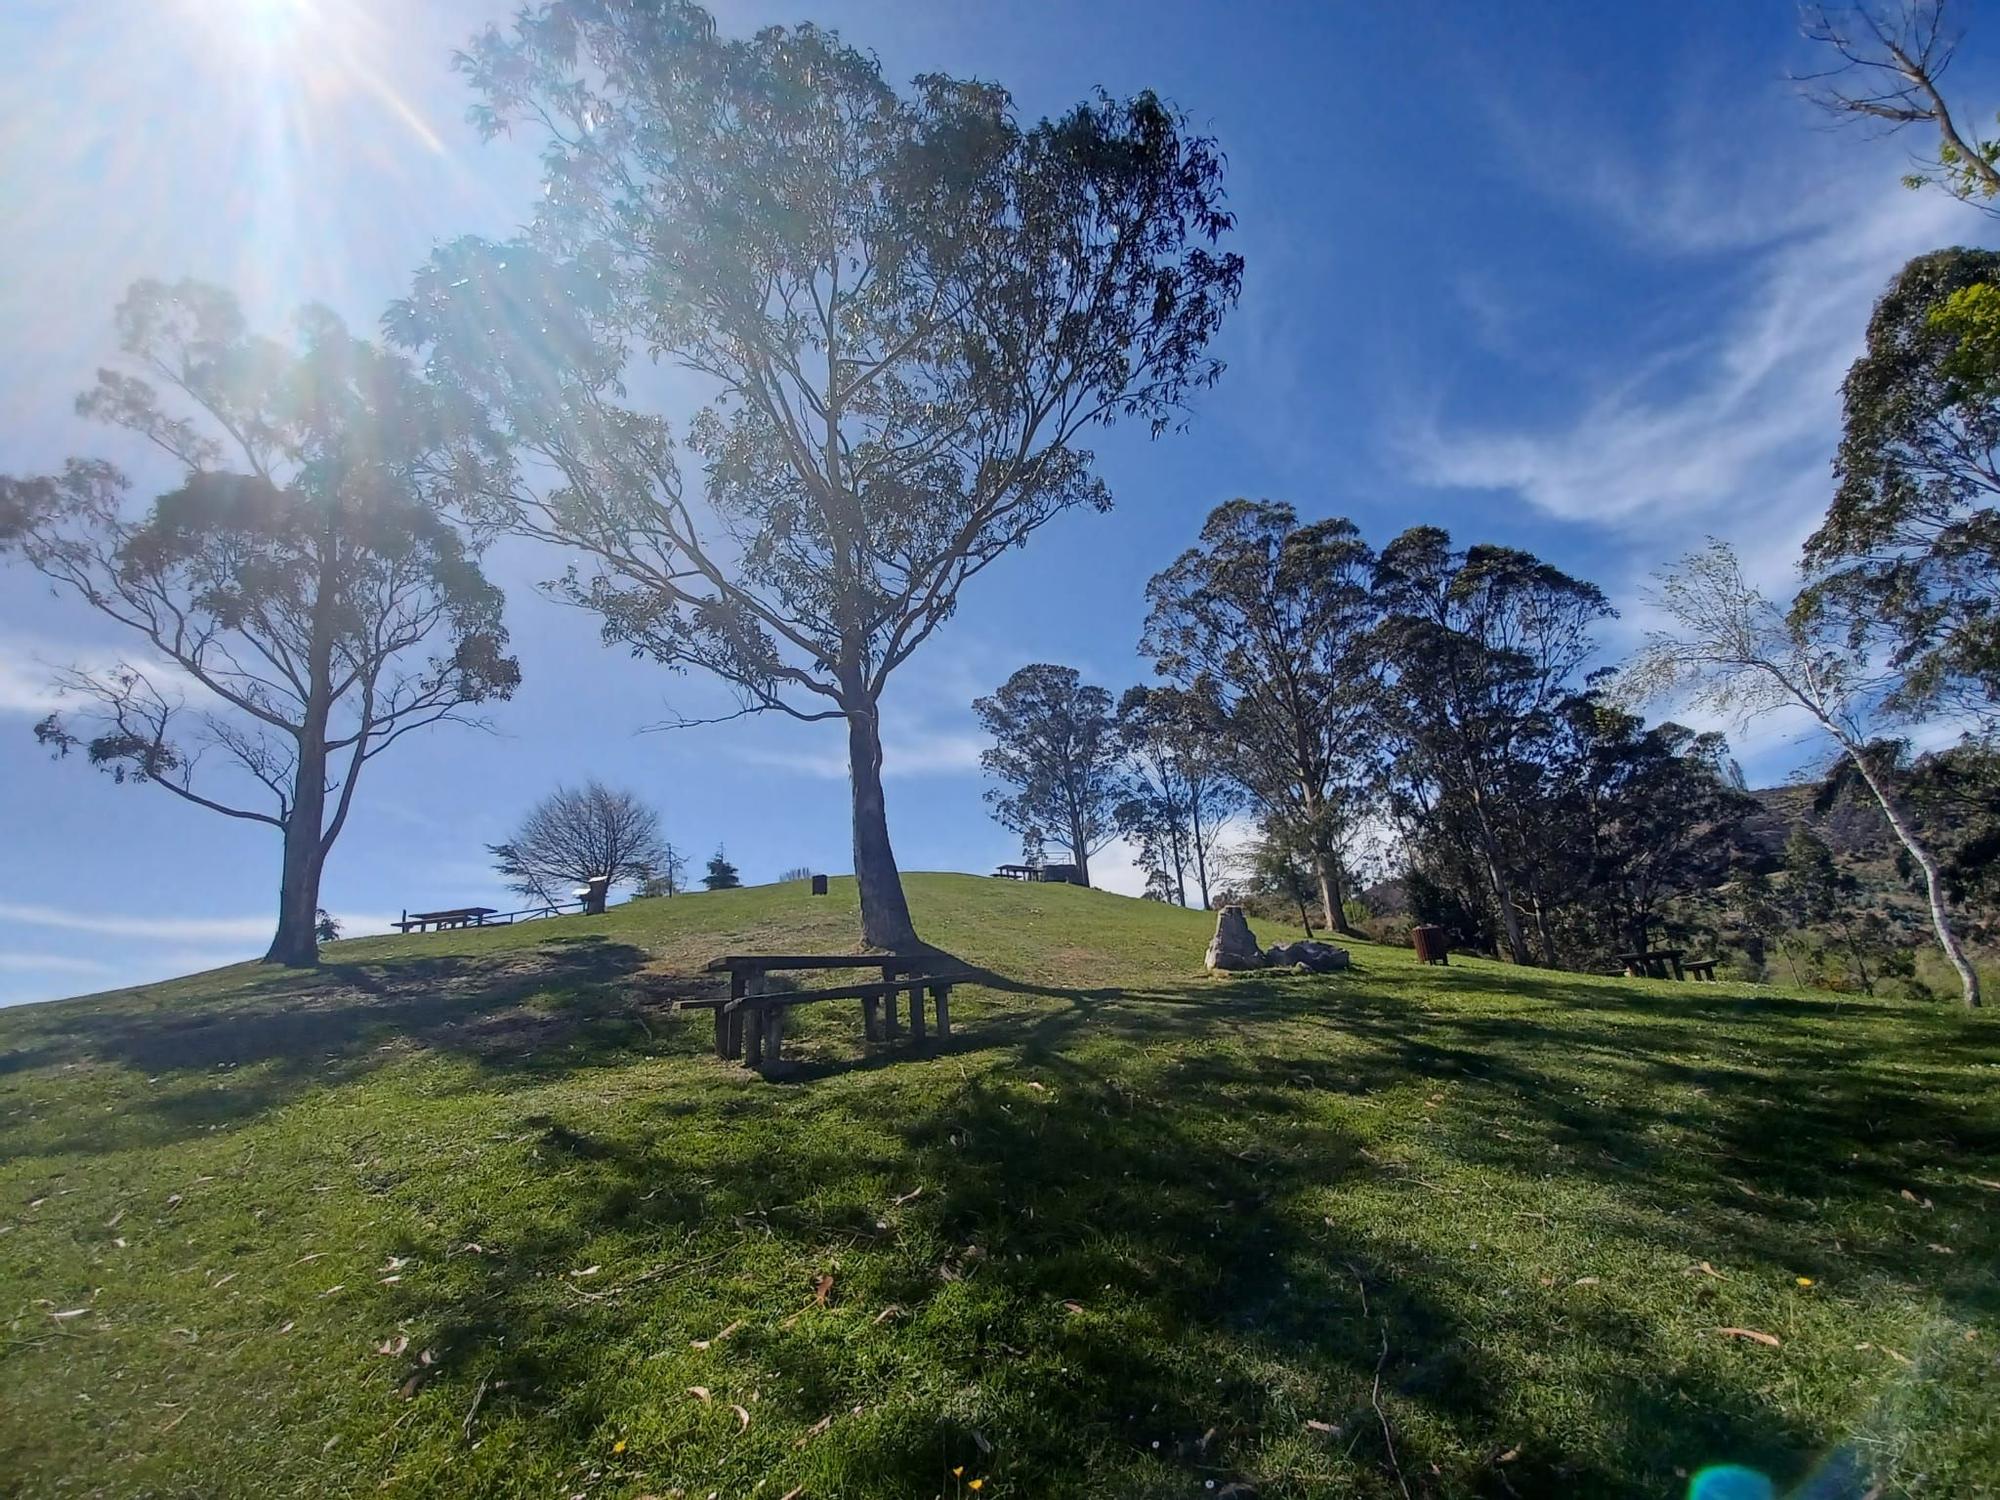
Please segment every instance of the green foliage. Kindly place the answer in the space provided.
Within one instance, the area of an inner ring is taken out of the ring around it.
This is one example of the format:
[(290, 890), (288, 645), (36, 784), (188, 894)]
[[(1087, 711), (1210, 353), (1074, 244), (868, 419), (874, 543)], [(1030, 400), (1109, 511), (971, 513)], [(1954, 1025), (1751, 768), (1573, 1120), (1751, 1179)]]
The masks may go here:
[(985, 797), (997, 821), (1023, 837), (1025, 847), (1039, 851), (1046, 839), (1057, 843), (1088, 879), (1088, 861), (1120, 833), (1119, 811), (1129, 796), (1110, 693), (1102, 688), (1082, 683), (1076, 669), (1048, 664), (1034, 664), (1018, 669), (995, 693), (972, 703), (980, 725), (994, 742), (981, 752), (981, 765), (997, 783)]
[(701, 879), (703, 886), (710, 891), (733, 889), (740, 887), (742, 883), (737, 868), (727, 860), (724, 846), (718, 845), (717, 849), (707, 862), (706, 872)]
[[(251, 334), (232, 295), (203, 283), (137, 282), (116, 311), (126, 369), (103, 369), (78, 411), (152, 442), (182, 467), (182, 482), (133, 516), (127, 477), (103, 460), (72, 458), (59, 474), (0, 480), (0, 546), (116, 624), (140, 656), (103, 672), (67, 671), (57, 679), (84, 706), (36, 725), (37, 739), (60, 756), (75, 748), (116, 781), (155, 785), (196, 806), (278, 828), (286, 839), (275, 959), (311, 963), (320, 869), (345, 823), (364, 765), (404, 735), (510, 695), (520, 679), (502, 620), (502, 594), (479, 571), (477, 540), (447, 517), (457, 491), (441, 474), (491, 459), (497, 440), (465, 404), (421, 379), (406, 361), (355, 338), (324, 308), (302, 310), (290, 345)], [(201, 685), (198, 707), (150, 659)]]
[(1971, 715), (1990, 726), (2000, 722), (2000, 473), (2000, 290), (2000, 252), (1956, 248), (1918, 257), (1903, 268), (1874, 309), (1864, 354), (1851, 368), (1844, 386), (1845, 430), (1836, 460), (1837, 491), (1824, 522), (1805, 545), (1812, 581), (1798, 608), (1838, 621), (1856, 645), (1879, 645), (1893, 674), (1887, 705), (1909, 719), (1941, 710)]
[(717, 952), (838, 950), (853, 938), (854, 882), (813, 903), (776, 885), (503, 928), (342, 942), (314, 976), (239, 967), (143, 991), (0, 1012), (0, 1281), (12, 1289), (0, 1460), (9, 1493), (238, 1497), (804, 1494), (862, 1500), (954, 1493), (956, 1467), (987, 1496), (1197, 1496), (1241, 1482), (1270, 1500), (1415, 1495), (1566, 1495), (1672, 1495), (1723, 1454), (1769, 1474), (1783, 1494), (1822, 1481), (1835, 1451), (1855, 1492), (1980, 1494), (2000, 1428), (1990, 1395), (2000, 1223), (1979, 1180), (2000, 1180), (1999, 1046), (1989, 1025), (1905, 1003), (1534, 973), (1455, 954), (1448, 970), (1359, 943), (1347, 975), (1201, 977), (1212, 916), (1079, 889), (917, 874), (909, 887), (925, 932), (999, 981), (953, 993), (955, 1046), (913, 1055), (864, 1047), (852, 1008), (809, 1007), (786, 1038), (805, 1070), (790, 1086), (763, 1085), (713, 1058), (708, 1015), (669, 1008)]

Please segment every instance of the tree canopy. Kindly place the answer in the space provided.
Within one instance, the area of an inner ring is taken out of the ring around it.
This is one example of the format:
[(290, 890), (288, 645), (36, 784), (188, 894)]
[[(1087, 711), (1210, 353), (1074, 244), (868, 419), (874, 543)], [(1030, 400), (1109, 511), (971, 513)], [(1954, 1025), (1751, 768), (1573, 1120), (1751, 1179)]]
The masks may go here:
[(1048, 840), (1062, 846), (1085, 884), (1089, 883), (1089, 860), (1121, 832), (1118, 813), (1128, 794), (1110, 693), (1103, 688), (1082, 683), (1075, 668), (1035, 663), (1017, 670), (994, 694), (974, 701), (974, 713), (994, 742), (981, 753), (981, 765), (999, 783), (985, 794), (997, 820), (1023, 837), (1024, 847), (1039, 848)]
[(0, 545), (126, 631), (136, 653), (108, 670), (67, 670), (57, 681), (77, 706), (43, 720), (35, 733), (59, 755), (77, 749), (116, 780), (154, 785), (195, 806), (279, 829), (284, 847), (277, 931), (266, 959), (298, 966), (316, 961), (320, 872), (348, 819), (365, 765), (406, 735), (512, 693), (520, 671), (506, 651), (501, 594), (480, 572), (475, 540), (445, 517), (457, 468), (493, 451), (488, 434), (463, 406), (419, 379), (404, 360), (351, 336), (330, 312), (306, 308), (290, 344), (252, 335), (228, 292), (198, 283), (138, 282), (117, 310), (117, 331), (130, 369), (102, 371), (79, 411), (142, 436), (169, 458), (181, 481), (135, 515), (127, 476), (102, 459), (72, 458), (58, 475), (0, 479)]
[[(1119, 418), (1166, 430), (1222, 368), (1205, 350), (1237, 294), (1242, 261), (1215, 247), (1228, 229), (1218, 149), (1152, 94), (1088, 100), (1056, 118), (1024, 125), (1003, 88), (932, 73), (899, 95), (874, 59), (810, 24), (726, 39), (703, 10), (678, 0), (574, 0), (538, 8), (477, 38), (464, 58), (488, 131), (529, 127), (543, 140), (547, 195), (522, 243), (457, 242), (438, 252), (392, 320), (399, 337), (425, 348), (434, 373), (484, 405), (516, 456), (466, 471), (465, 491), (507, 526), (568, 548), (575, 562), (557, 592), (599, 613), (606, 637), (674, 667), (703, 668), (735, 688), (741, 709), (847, 721), (864, 938), (881, 947), (914, 942), (883, 814), (878, 700), (889, 678), (952, 614), (965, 584), (1063, 510), (1111, 503), (1085, 439)], [(682, 434), (701, 474), (700, 497), (689, 492), (664, 417), (627, 406), (622, 374), (635, 351), (682, 368), (712, 397)]]

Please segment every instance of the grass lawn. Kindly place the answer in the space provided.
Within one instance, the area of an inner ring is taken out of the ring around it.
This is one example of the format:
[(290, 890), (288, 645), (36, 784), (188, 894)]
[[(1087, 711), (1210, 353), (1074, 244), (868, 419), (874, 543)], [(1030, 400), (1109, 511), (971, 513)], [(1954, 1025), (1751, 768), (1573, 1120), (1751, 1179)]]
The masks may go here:
[(0, 1014), (0, 1494), (734, 1497), (1682, 1496), (1705, 1465), (1747, 1464), (1797, 1496), (2000, 1496), (2000, 1025), (1937, 1006), (1562, 975), (1462, 960), (1441, 971), (1366, 945), (1341, 977), (1202, 977), (1209, 917), (1078, 889), (920, 875), (908, 883), (921, 930), (995, 979), (953, 995), (953, 1039), (921, 1055), (861, 1044), (855, 1007), (815, 1007), (787, 1038), (805, 1066), (775, 1085), (712, 1058), (708, 1015), (670, 1011), (717, 952), (852, 946), (853, 884), (815, 901), (799, 884), (629, 904), (601, 918), (334, 945), (317, 976), (242, 966), (157, 987)]

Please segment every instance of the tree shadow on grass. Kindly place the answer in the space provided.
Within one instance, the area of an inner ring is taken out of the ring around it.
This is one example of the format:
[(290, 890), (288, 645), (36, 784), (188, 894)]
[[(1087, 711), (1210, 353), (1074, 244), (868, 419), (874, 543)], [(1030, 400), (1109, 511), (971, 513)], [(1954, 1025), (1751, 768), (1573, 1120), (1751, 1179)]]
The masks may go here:
[(43, 1030), (30, 1046), (0, 1059), (0, 1073), (94, 1061), (144, 1074), (154, 1084), (140, 1107), (64, 1135), (52, 1149), (90, 1151), (153, 1143), (251, 1120), (311, 1089), (349, 1082), (421, 1048), (472, 1062), (488, 1077), (513, 1075), (526, 1083), (574, 1069), (608, 1066), (686, 1047), (684, 1030), (666, 1020), (675, 1000), (705, 993), (714, 986), (704, 977), (641, 976), (649, 955), (632, 945), (586, 935), (489, 956), (416, 956), (362, 964), (332, 964), (284, 983), (263, 978), (221, 996), (184, 1004), (116, 1003), (76, 1014), (64, 1031)]
[[(1565, 1302), (1566, 1288), (1500, 1312), (1478, 1263), (1427, 1257), (1371, 1221), (1337, 1220), (1321, 1208), (1335, 1190), (1362, 1184), (1427, 1214), (1427, 1190), (1273, 1081), (1264, 1059), (1223, 1054), (1110, 1068), (1071, 1057), (1056, 1032), (1043, 1032), (1010, 1072), (984, 1071), (913, 1103), (910, 1090), (745, 1088), (728, 1159), (719, 1171), (676, 1105), (641, 1106), (635, 1119), (550, 1121), (546, 1158), (574, 1215), (510, 1257), (470, 1311), (412, 1296), (404, 1311), (452, 1349), (457, 1381), (506, 1380), (511, 1411), (587, 1454), (601, 1426), (629, 1421), (602, 1358), (644, 1324), (663, 1350), (658, 1385), (761, 1391), (755, 1426), (735, 1443), (661, 1455), (647, 1487), (787, 1490), (809, 1478), (816, 1493), (863, 1496), (935, 1493), (955, 1464), (1034, 1494), (1200, 1495), (1240, 1482), (1260, 1496), (1663, 1494), (1679, 1489), (1673, 1472), (1725, 1456), (1794, 1479), (1830, 1437), (1716, 1363), (1664, 1365), (1642, 1357), (1651, 1330), (1609, 1304)], [(1495, 1352), (1511, 1342), (1547, 1343), (1550, 1321), (1567, 1325), (1553, 1357), (1574, 1362), (1562, 1426), (1523, 1431), (1523, 1412), (1538, 1410), (1522, 1367)], [(1355, 1089), (1387, 1087), (1403, 1077), (1404, 1060), (1387, 1052), (1354, 1062)], [(584, 1251), (604, 1260), (606, 1291), (586, 1297), (562, 1278)], [(841, 1435), (826, 1451), (798, 1456), (828, 1416)], [(836, 1295), (814, 1298), (813, 1269), (838, 1266)], [(697, 1354), (678, 1352), (728, 1326), (736, 1331)], [(440, 1414), (462, 1409), (466, 1392), (455, 1388)]]

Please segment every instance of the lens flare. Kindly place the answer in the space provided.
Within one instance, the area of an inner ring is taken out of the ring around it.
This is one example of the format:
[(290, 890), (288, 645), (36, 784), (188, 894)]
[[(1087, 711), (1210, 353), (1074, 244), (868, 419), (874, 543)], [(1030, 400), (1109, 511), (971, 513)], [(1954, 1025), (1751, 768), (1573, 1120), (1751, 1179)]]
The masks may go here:
[(1757, 1471), (1738, 1465), (1722, 1465), (1704, 1469), (1695, 1475), (1689, 1485), (1688, 1500), (1776, 1500), (1776, 1490), (1771, 1480)]

